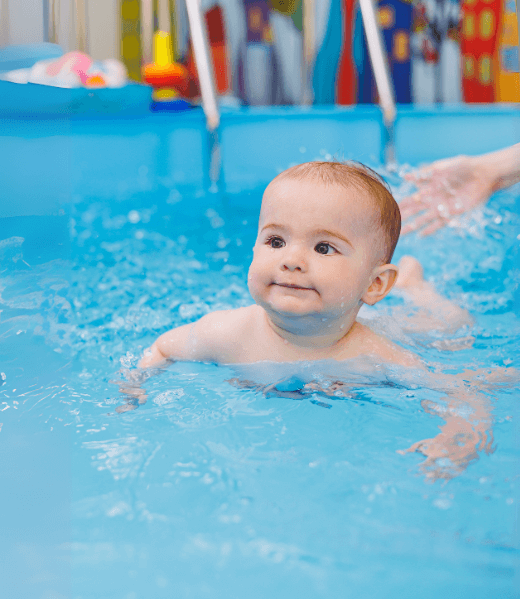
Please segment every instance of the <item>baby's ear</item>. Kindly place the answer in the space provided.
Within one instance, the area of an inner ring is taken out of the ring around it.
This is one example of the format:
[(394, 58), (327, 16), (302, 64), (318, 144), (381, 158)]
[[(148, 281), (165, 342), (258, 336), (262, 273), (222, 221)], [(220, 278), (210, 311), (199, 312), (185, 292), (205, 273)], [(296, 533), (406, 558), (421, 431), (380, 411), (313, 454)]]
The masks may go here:
[(369, 305), (373, 305), (384, 298), (391, 290), (397, 280), (398, 270), (397, 266), (390, 264), (385, 264), (375, 268), (373, 272), (373, 280), (365, 293), (361, 298), (363, 302)]

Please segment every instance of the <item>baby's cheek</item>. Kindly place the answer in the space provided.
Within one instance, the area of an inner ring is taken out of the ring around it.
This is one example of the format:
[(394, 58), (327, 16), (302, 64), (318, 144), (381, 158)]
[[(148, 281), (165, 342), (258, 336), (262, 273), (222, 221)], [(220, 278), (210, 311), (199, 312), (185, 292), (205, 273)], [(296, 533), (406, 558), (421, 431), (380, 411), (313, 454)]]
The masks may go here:
[(262, 272), (261, 265), (253, 260), (248, 273), (248, 285), (249, 291), (253, 298), (256, 300), (261, 293), (261, 290), (263, 286), (263, 281), (264, 277)]
[(247, 278), (248, 288), (250, 293), (254, 298), (258, 291), (258, 283), (259, 283), (257, 274), (251, 267), (248, 273), (248, 280)]

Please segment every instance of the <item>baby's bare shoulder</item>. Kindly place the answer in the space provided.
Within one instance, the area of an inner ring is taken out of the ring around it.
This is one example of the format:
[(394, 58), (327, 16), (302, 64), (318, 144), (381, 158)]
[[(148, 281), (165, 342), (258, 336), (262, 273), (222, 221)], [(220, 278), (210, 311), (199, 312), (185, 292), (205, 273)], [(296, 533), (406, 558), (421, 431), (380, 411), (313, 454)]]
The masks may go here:
[(421, 368), (422, 364), (419, 358), (414, 354), (403, 349), (388, 339), (376, 333), (366, 326), (356, 322), (357, 327), (356, 331), (358, 338), (362, 354), (370, 355), (374, 355), (386, 362), (408, 367)]
[(249, 325), (256, 321), (258, 307), (255, 304), (250, 306), (234, 309), (211, 312), (200, 319), (196, 324), (197, 328), (205, 330), (207, 335), (216, 334), (221, 339), (225, 336), (233, 336)]
[(232, 310), (217, 311), (206, 315), (199, 320), (173, 329), (161, 335), (145, 353), (140, 363), (141, 368), (157, 366), (167, 360), (183, 360), (222, 363), (228, 361), (234, 361), (233, 357), (239, 347), (245, 346), (246, 340), (251, 338), (251, 332), (258, 321), (256, 310), (251, 307)]
[(238, 353), (242, 352), (246, 344), (254, 334), (258, 321), (258, 306), (253, 305), (247, 307), (213, 312), (200, 319), (196, 324), (194, 330), (194, 335), (198, 341), (204, 344), (204, 353), (211, 356), (210, 360), (221, 363), (235, 362)]

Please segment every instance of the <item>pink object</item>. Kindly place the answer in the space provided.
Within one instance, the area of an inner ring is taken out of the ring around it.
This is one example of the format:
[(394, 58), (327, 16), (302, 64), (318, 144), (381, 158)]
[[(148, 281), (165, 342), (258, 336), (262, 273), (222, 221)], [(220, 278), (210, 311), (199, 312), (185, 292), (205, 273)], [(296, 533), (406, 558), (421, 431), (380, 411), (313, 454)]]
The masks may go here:
[(86, 82), (88, 77), (87, 72), (93, 62), (90, 56), (76, 51), (67, 53), (57, 60), (48, 65), (45, 73), (53, 78), (63, 71), (76, 73), (80, 79), (82, 84)]

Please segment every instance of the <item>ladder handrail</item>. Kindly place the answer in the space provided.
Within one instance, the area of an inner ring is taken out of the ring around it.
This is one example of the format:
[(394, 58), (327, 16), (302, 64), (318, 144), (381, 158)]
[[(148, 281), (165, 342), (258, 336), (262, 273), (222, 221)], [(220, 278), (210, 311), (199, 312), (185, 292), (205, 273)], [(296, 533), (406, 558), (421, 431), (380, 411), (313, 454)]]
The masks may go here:
[(395, 121), (396, 113), (396, 107), (386, 53), (383, 43), (381, 32), (377, 22), (375, 9), (372, 0), (359, 0), (364, 28), (366, 36), (368, 49), (379, 96), (379, 102), (382, 108), (384, 121), (387, 127), (391, 127)]
[(209, 46), (206, 29), (204, 25), (204, 19), (200, 4), (200, 0), (186, 0), (186, 4), (190, 31), (194, 55), (200, 86), (202, 101), (202, 105), (206, 118), (208, 130), (212, 132), (219, 126), (220, 118), (217, 101), (215, 80), (213, 67), (209, 51)]

